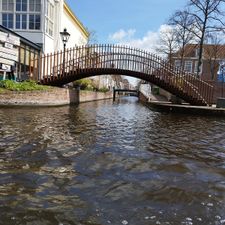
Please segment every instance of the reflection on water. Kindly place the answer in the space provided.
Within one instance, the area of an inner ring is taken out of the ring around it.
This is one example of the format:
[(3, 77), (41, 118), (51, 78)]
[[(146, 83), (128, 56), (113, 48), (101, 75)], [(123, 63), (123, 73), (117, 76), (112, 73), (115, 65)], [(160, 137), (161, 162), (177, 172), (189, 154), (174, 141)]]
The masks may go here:
[(88, 225), (125, 224), (138, 225), (161, 224), (198, 224), (225, 224), (225, 120), (214, 118), (169, 114), (154, 112), (137, 102), (135, 98), (126, 98), (115, 103), (111, 101), (86, 103), (78, 106), (54, 108), (0, 108), (0, 224), (43, 225)]

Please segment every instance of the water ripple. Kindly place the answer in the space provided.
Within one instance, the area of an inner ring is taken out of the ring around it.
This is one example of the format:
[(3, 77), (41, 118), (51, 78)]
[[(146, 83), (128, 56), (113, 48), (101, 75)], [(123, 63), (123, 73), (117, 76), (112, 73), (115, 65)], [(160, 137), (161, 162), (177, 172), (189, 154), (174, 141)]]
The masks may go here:
[(87, 103), (77, 106), (53, 108), (0, 108), (0, 224), (48, 224), (61, 225), (69, 224), (84, 225), (111, 224), (115, 225), (124, 224), (140, 225), (159, 224), (209, 224), (216, 225), (223, 224), (225, 220), (225, 119), (153, 112), (132, 98), (124, 98), (115, 103), (111, 101)]

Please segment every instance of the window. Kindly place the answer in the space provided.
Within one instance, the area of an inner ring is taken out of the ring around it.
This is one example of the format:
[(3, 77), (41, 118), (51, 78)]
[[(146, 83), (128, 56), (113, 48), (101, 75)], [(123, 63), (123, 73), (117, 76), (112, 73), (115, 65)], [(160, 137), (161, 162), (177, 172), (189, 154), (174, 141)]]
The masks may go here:
[(53, 36), (53, 32), (54, 22), (53, 24), (54, 18), (54, 8), (53, 4), (51, 4), (48, 0), (46, 11), (46, 33), (47, 33), (51, 36)]
[(14, 0), (2, 0), (2, 10), (5, 11), (13, 11), (14, 9)]
[(16, 29), (27, 29), (27, 15), (23, 14), (16, 14)]
[(27, 10), (27, 0), (16, 0), (16, 11), (22, 11), (26, 12)]
[(40, 12), (41, 10), (41, 0), (30, 0), (29, 3), (29, 11), (32, 12)]
[(192, 61), (185, 61), (184, 70), (187, 72), (192, 72), (192, 63), (193, 65)]
[(40, 20), (41, 22), (40, 18), (40, 15), (38, 14), (30, 14), (29, 17), (29, 29), (32, 30), (40, 30)]
[(13, 19), (14, 17), (12, 13), (3, 13), (2, 16), (2, 25), (10, 29), (13, 29)]
[[(31, 30), (40, 30), (41, 28), (41, 0), (0, 0), (2, 8), (2, 12), (1, 16), (2, 18), (2, 25), (6, 27), (11, 29), (24, 30), (28, 29)], [(53, 22), (52, 20), (50, 24), (49, 22), (49, 33), (53, 34)], [(50, 7), (49, 15), (53, 17), (53, 4), (51, 9)]]
[(46, 21), (46, 32), (51, 36), (53, 36), (53, 22), (51, 21), (47, 18)]
[(181, 65), (181, 60), (175, 60), (175, 67), (176, 69), (180, 69)]

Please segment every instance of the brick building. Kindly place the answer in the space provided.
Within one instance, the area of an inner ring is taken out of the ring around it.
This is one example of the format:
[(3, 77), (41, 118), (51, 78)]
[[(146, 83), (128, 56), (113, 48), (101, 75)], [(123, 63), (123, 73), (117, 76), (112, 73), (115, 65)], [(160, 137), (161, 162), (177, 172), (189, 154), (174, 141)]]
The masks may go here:
[[(223, 75), (221, 80), (221, 74), (219, 76), (218, 73), (221, 73), (221, 66), (225, 64), (225, 45), (213, 45), (205, 44), (203, 47), (203, 52), (202, 63), (199, 74), (200, 78), (213, 85), (214, 87), (214, 103), (218, 97), (225, 97), (225, 76)], [(186, 71), (197, 75), (198, 60), (199, 52), (199, 45), (195, 44), (189, 44), (185, 46), (184, 50), (180, 50), (172, 56), (172, 61), (177, 68), (182, 68)]]

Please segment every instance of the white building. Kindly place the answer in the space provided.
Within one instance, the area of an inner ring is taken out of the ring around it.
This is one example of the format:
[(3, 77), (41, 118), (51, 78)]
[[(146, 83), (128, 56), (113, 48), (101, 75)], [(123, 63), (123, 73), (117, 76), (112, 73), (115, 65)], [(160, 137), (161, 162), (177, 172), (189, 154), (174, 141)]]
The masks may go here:
[(71, 35), (66, 47), (74, 47), (75, 45), (79, 45), (86, 44), (88, 39), (88, 32), (77, 18), (66, 2), (63, 0), (0, 0), (0, 24), (9, 29), (15, 32), (29, 40), (42, 46), (43, 53), (48, 53), (59, 50), (63, 48), (63, 44), (60, 36), (60, 32), (61, 32), (66, 28)]

